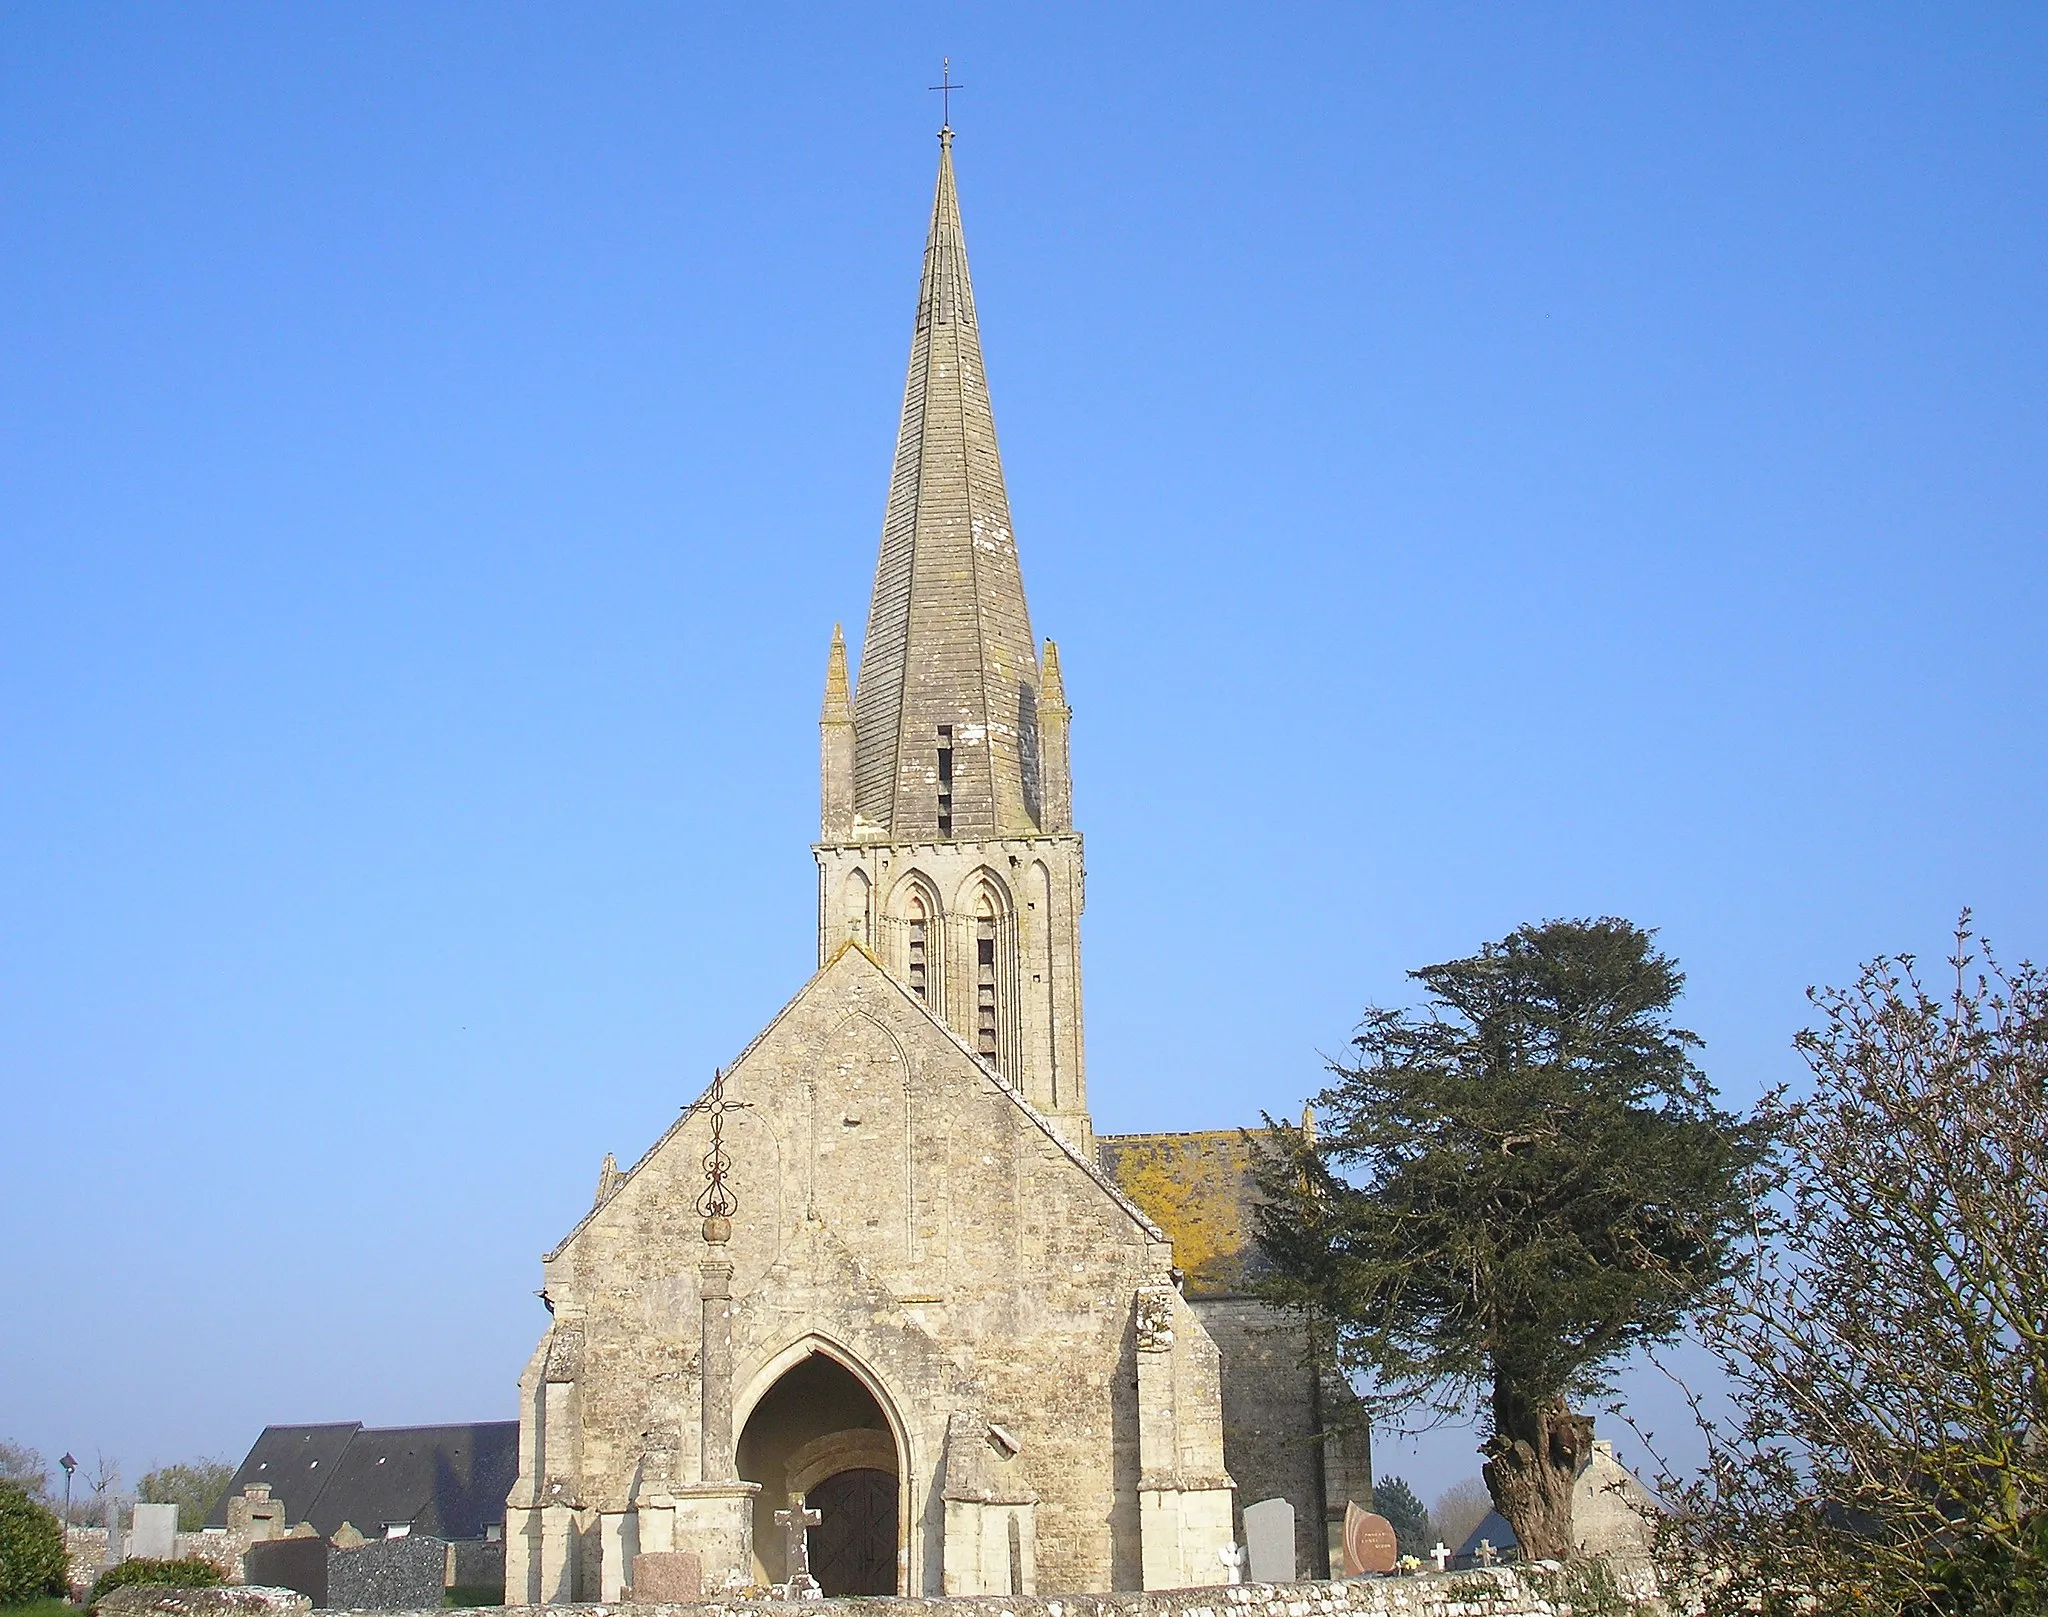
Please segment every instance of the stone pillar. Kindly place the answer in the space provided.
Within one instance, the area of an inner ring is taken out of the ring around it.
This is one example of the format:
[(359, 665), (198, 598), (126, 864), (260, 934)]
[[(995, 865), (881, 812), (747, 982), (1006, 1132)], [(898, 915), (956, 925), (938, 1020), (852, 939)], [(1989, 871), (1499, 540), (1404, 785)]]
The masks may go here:
[(598, 1600), (607, 1604), (619, 1602), (629, 1583), (633, 1559), (639, 1553), (637, 1517), (634, 1511), (607, 1512), (600, 1517), (600, 1561)]
[(754, 1507), (762, 1485), (743, 1480), (680, 1486), (674, 1491), (673, 1536), (676, 1548), (695, 1551), (700, 1559), (701, 1587), (708, 1598), (716, 1598), (733, 1580), (743, 1586), (754, 1582), (754, 1562), (751, 1539)]
[(540, 1541), (538, 1602), (544, 1604), (572, 1603), (577, 1598), (576, 1577), (576, 1550), (579, 1536), (576, 1530), (573, 1511), (566, 1504), (552, 1503), (535, 1512), (540, 1518)]
[(507, 1505), (504, 1540), (506, 1549), (505, 1602), (509, 1607), (540, 1604), (540, 1575), (542, 1563), (543, 1513), (538, 1509), (524, 1509)]
[(1049, 833), (1072, 829), (1071, 777), (1069, 755), (1069, 730), (1072, 713), (1066, 702), (1056, 644), (1049, 639), (1044, 642), (1039, 713), (1039, 731), (1041, 762), (1041, 798), (1040, 829)]
[(855, 807), (855, 729), (843, 632), (836, 624), (828, 658), (828, 673), (820, 723), (821, 737), (821, 842), (845, 841), (853, 835)]
[(753, 1506), (761, 1485), (737, 1479), (732, 1411), (732, 1354), (731, 1281), (734, 1270), (725, 1250), (731, 1235), (731, 1217), (716, 1213), (704, 1217), (703, 1234), (708, 1250), (699, 1267), (701, 1301), (699, 1482), (670, 1489), (673, 1546), (698, 1552), (704, 1591), (718, 1593), (735, 1574), (740, 1583), (753, 1582), (752, 1528)]
[(700, 1264), (700, 1292), (702, 1301), (700, 1441), (699, 1447), (700, 1481), (709, 1484), (736, 1480), (731, 1393), (732, 1357), (731, 1320), (731, 1281), (734, 1267), (724, 1253), (731, 1231), (731, 1219), (715, 1215), (704, 1219), (704, 1235), (711, 1252)]

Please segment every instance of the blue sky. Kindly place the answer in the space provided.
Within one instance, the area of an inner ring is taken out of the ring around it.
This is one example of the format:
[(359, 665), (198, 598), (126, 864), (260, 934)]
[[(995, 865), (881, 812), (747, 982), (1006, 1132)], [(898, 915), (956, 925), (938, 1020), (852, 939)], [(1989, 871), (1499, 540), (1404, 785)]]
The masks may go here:
[[(585, 1207), (606, 1149), (630, 1162), (804, 980), (814, 953), (815, 714), (831, 625), (863, 625), (932, 179), (938, 59), (953, 57), (964, 213), (1034, 626), (1061, 641), (1091, 882), (1085, 931), (1091, 1099), (1100, 1129), (1225, 1126), (1300, 1107), (1367, 1002), (1405, 999), (1404, 973), (1544, 916), (1618, 913), (1656, 928), (1690, 973), (1684, 1015), (1731, 1098), (1792, 1078), (1805, 991), (1883, 950), (1938, 952), (1961, 905), (2013, 956), (2048, 948), (2044, 807), (2044, 103), (2048, 16), (2032, 7), (244, 7), (0, 6), (0, 1051), (14, 1328), (0, 1334), (0, 1435), (126, 1464), (241, 1453), (265, 1421), (502, 1418), (540, 1328), (538, 1257)], [(1473, 1469), (1464, 1435), (1389, 1463), (1429, 1490)]]

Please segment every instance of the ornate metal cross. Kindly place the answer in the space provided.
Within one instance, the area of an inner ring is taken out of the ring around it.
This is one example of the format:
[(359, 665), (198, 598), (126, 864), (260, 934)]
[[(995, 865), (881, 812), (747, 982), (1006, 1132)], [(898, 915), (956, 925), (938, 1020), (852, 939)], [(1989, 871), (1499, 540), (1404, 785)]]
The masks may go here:
[(707, 1100), (711, 1134), (711, 1148), (703, 1160), (706, 1184), (697, 1204), (700, 1215), (707, 1219), (718, 1218), (729, 1219), (737, 1209), (738, 1203), (726, 1180), (733, 1162), (723, 1143), (725, 1112), (746, 1109), (750, 1103), (726, 1101), (723, 1072), (716, 1069)]
[(950, 58), (942, 58), (942, 84), (935, 86), (929, 86), (928, 90), (942, 93), (942, 126), (950, 128), (950, 91), (966, 87), (950, 80)]

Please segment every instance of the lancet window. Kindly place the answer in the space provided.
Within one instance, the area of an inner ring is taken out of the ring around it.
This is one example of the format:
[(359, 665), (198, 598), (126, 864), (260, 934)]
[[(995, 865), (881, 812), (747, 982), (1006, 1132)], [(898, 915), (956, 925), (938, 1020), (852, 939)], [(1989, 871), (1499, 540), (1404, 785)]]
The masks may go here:
[(998, 1060), (998, 1042), (996, 948), (997, 921), (993, 907), (985, 893), (978, 903), (976, 925), (976, 1047), (979, 1054), (993, 1065)]
[(907, 938), (906, 973), (910, 989), (929, 1005), (929, 945), (927, 912), (922, 899), (914, 896), (910, 899)]

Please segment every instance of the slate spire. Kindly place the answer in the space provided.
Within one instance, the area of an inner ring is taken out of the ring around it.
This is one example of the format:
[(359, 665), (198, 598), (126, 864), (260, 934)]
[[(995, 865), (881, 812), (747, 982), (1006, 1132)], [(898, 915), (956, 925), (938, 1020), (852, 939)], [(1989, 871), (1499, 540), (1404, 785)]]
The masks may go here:
[(1038, 670), (985, 375), (954, 175), (951, 129), (943, 130), (901, 421), (854, 704), (856, 736), (855, 806), (860, 819), (896, 840), (949, 840), (1035, 834), (1041, 827)]

